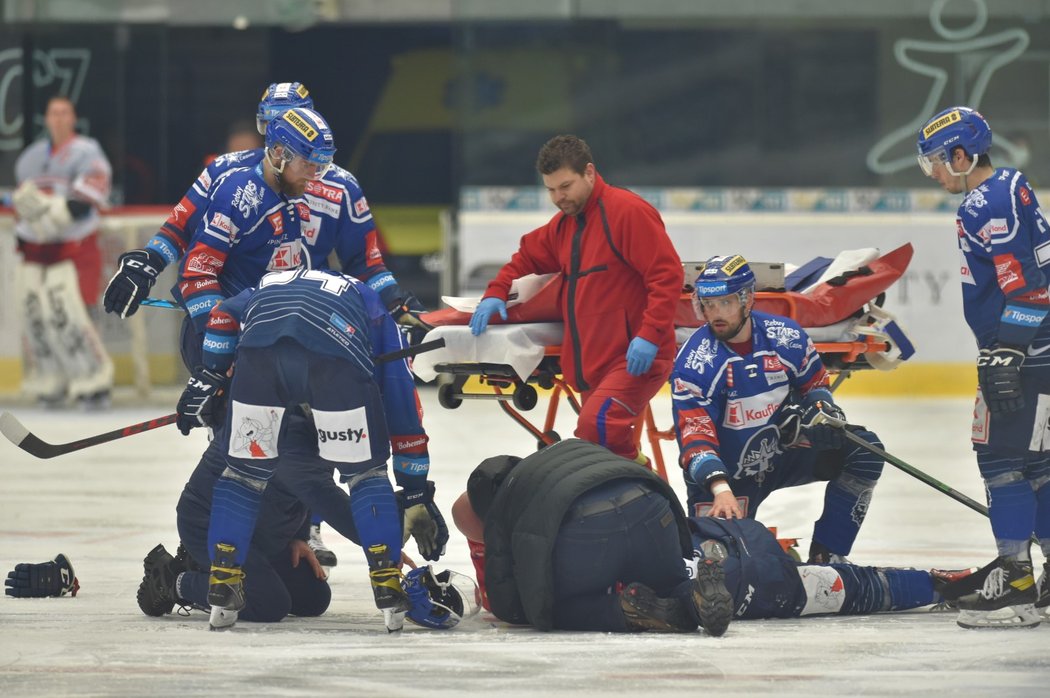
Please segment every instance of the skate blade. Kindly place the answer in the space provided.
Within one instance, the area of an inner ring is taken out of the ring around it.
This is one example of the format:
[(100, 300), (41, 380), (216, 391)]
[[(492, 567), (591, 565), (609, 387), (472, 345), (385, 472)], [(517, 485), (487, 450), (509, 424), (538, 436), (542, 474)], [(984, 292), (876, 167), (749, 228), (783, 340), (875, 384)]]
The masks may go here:
[(403, 629), (406, 611), (396, 611), (393, 609), (382, 609), (384, 618), (385, 625), (389, 633), (399, 632)]
[(223, 631), (231, 629), (237, 621), (238, 611), (214, 606), (211, 609), (209, 621), (209, 630), (214, 631)]
[(1010, 606), (990, 611), (960, 610), (956, 623), (961, 627), (967, 629), (996, 629), (1019, 628), (1033, 628), (1039, 626), (1041, 621), (1040, 615), (1031, 604), (1016, 606)]

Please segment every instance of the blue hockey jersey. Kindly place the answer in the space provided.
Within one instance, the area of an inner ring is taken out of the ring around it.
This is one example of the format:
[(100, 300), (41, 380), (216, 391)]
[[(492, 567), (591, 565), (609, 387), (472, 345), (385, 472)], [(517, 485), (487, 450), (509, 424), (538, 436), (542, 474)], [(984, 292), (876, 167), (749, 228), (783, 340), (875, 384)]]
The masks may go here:
[[(388, 308), (406, 296), (386, 266), (379, 247), (378, 234), (364, 191), (352, 173), (340, 167), (332, 167), (320, 181), (308, 183), (305, 200), (312, 213), (310, 224), (303, 229), (304, 265), (316, 268), (328, 268), (328, 256), (334, 250), (340, 262), (342, 271), (365, 281), (380, 294)], [(201, 173), (173, 210), (161, 228), (148, 242), (146, 247), (158, 253), (169, 264), (177, 262), (182, 258), (208, 207), (213, 189), (231, 169), (257, 166), (263, 160), (264, 149), (258, 149), (226, 153), (212, 161)]]
[[(204, 338), (203, 359), (205, 367), (224, 374), (232, 364), (237, 347), (269, 347), (286, 336), (304, 347), (303, 361), (309, 361), (309, 354), (321, 354), (345, 359), (376, 382), (383, 396), (384, 408), (393, 455), (415, 458), (426, 457), (428, 438), (422, 425), (421, 408), (407, 360), (375, 362), (374, 357), (404, 348), (402, 335), (376, 293), (356, 279), (331, 271), (300, 269), (263, 275), (257, 288), (249, 288), (217, 305), (211, 312)], [(427, 470), (415, 470), (412, 475), (425, 477)]]
[[(679, 351), (671, 377), (673, 414), (682, 468), (688, 468), (694, 457), (718, 456), (709, 458), (698, 474), (697, 483), (717, 475), (732, 479), (768, 471), (773, 457), (780, 453), (779, 436), (774, 417), (783, 404), (793, 397), (803, 398), (812, 391), (828, 387), (828, 377), (818, 353), (805, 331), (795, 322), (787, 318), (754, 311), (752, 317), (752, 352), (742, 356), (716, 338), (707, 324), (696, 330)], [(724, 465), (728, 472), (719, 472)]]
[[(980, 185), (968, 192), (958, 210), (957, 228), (961, 259), (961, 277), (965, 317), (975, 336), (979, 349), (1001, 344), (1027, 348), (1035, 339), (1040, 346), (1050, 345), (1050, 331), (1047, 265), (1050, 261), (1050, 231), (1034, 193), (1023, 174), (1013, 168), (999, 168)], [(1026, 363), (1050, 362), (1050, 355), (1026, 358)]]
[(267, 272), (294, 269), (302, 264), (301, 241), (303, 229), (311, 224), (311, 214), (303, 198), (288, 198), (275, 192), (264, 180), (261, 164), (250, 168), (236, 168), (223, 173), (211, 191), (208, 205), (181, 264), (177, 284), (172, 293), (188, 312), (197, 330), (202, 333), (210, 311), (219, 301), (254, 285)]

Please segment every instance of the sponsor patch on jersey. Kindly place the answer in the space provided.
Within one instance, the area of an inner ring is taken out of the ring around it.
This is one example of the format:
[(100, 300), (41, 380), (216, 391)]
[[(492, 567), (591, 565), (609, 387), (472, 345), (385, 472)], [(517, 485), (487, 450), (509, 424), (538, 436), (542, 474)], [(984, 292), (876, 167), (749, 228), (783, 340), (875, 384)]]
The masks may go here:
[(724, 426), (733, 429), (743, 429), (766, 424), (786, 398), (788, 391), (786, 385), (770, 390), (762, 394), (727, 401), (724, 422)]
[(955, 123), (961, 121), (961, 116), (959, 110), (953, 110), (930, 124), (923, 128), (923, 137), (928, 138), (939, 131)]
[(703, 374), (705, 367), (712, 367), (717, 353), (717, 346), (708, 338), (703, 338), (696, 347), (689, 352), (684, 362), (684, 368)]
[(228, 236), (232, 234), (233, 226), (232, 221), (229, 216), (216, 212), (209, 223), (210, 227), (214, 228), (224, 233)]
[(1026, 284), (1020, 263), (1014, 255), (1010, 254), (998, 255), (993, 257), (993, 262), (995, 266), (998, 285), (1004, 293), (1010, 293), (1024, 287)]
[(1040, 326), (1047, 315), (1047, 310), (1031, 310), (1022, 307), (1007, 305), (1001, 317), (1001, 321), (1010, 324), (1030, 328)]
[(297, 239), (290, 242), (282, 243), (274, 252), (267, 267), (267, 271), (282, 271), (296, 268), (301, 265), (301, 250), (300, 241)]
[(301, 232), (303, 240), (309, 245), (311, 246), (315, 245), (319, 234), (319, 230), (321, 222), (320, 220), (314, 220), (301, 223)]
[(994, 237), (1005, 237), (1009, 232), (1009, 230), (1006, 219), (1000, 218), (991, 218), (976, 234), (985, 245), (992, 243)]
[(206, 274), (216, 276), (222, 268), (224, 264), (218, 253), (205, 246), (199, 245), (192, 249), (186, 259), (186, 271)]
[(362, 463), (372, 459), (372, 440), (369, 433), (365, 406), (343, 411), (324, 411), (314, 408), (312, 412), (317, 432), (319, 455), (326, 460), (347, 463)]
[(308, 195), (307, 199), (310, 209), (315, 212), (326, 215), (334, 219), (339, 219), (341, 211), (341, 206), (328, 200), (314, 196)]
[(1027, 206), (1032, 203), (1032, 197), (1031, 193), (1027, 187), (1021, 186), (1018, 190), (1018, 194), (1021, 201), (1023, 205)]
[(343, 200), (343, 190), (329, 186), (320, 181), (311, 180), (307, 185), (306, 189), (306, 193), (323, 198), (336, 204), (341, 204)]
[(310, 212), (309, 208), (305, 202), (296, 202), (295, 206), (300, 218), (304, 221), (310, 220)]
[(281, 118), (309, 141), (315, 140), (318, 135), (318, 130), (312, 125), (302, 118), (294, 110), (288, 110), (283, 113)]
[(824, 614), (837, 613), (842, 607), (846, 599), (846, 592), (844, 583), (838, 572), (833, 567), (821, 565), (800, 565), (798, 571), (806, 596), (805, 604), (800, 613), (801, 616), (816, 614)]
[(280, 406), (253, 405), (232, 400), (231, 431), (228, 453), (231, 457), (246, 459), (270, 459), (278, 457), (278, 436), (285, 408)]
[(281, 236), (284, 232), (282, 212), (278, 211), (266, 216), (273, 229), (273, 236)]
[(390, 435), (390, 441), (393, 453), (400, 455), (425, 455), (427, 449), (428, 437), (423, 434), (418, 435)]
[(205, 192), (211, 189), (212, 179), (209, 171), (206, 169), (201, 172), (201, 173), (197, 179), (197, 183)]
[(369, 207), (366, 198), (362, 196), (354, 202), (354, 207), (355, 213), (359, 216), (363, 216), (369, 212)]
[(348, 336), (353, 336), (356, 332), (356, 328), (349, 322), (337, 313), (333, 312), (329, 318), (329, 322), (331, 325), (342, 333)]
[(960, 249), (960, 267), (961, 281), (963, 284), (976, 285), (976, 281), (974, 280), (972, 272), (969, 266), (968, 261), (964, 252)]

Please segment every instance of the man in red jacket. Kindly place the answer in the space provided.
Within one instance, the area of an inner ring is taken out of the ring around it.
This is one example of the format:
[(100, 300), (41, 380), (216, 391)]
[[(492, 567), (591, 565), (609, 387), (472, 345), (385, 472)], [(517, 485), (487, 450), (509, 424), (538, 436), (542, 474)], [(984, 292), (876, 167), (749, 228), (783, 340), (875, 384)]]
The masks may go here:
[(561, 273), (563, 282), (561, 301), (564, 326), (561, 360), (565, 380), (580, 393), (582, 405), (575, 436), (604, 446), (621, 456), (645, 462), (635, 444), (632, 428), (649, 401), (669, 378), (675, 353), (673, 317), (683, 286), (683, 269), (657, 210), (632, 192), (607, 185), (595, 168), (589, 146), (577, 136), (561, 135), (550, 140), (541, 148), (536, 164), (553, 203), (561, 210), (547, 224), (523, 236), (518, 250), (489, 285), (470, 322), (473, 335), (484, 332), (492, 315), (497, 312), (506, 320), (506, 301), (512, 280), (530, 274)]

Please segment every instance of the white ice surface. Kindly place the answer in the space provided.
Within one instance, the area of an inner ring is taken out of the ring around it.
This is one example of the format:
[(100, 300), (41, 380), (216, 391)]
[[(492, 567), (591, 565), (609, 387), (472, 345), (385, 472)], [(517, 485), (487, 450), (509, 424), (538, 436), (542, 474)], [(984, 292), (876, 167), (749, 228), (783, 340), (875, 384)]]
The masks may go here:
[[(724, 637), (545, 633), (505, 626), (486, 614), (443, 634), (408, 626), (401, 635), (388, 636), (373, 605), (362, 553), (326, 527), (326, 539), (341, 560), (332, 575), (333, 604), (325, 616), (266, 625), (242, 623), (226, 634), (208, 632), (205, 614), (145, 618), (134, 601), (144, 555), (160, 541), (173, 551), (177, 543), (174, 506), (206, 440), (202, 431), (187, 437), (168, 427), (51, 460), (37, 460), (5, 441), (0, 442), (0, 573), (23, 561), (40, 562), (63, 552), (73, 560), (82, 588), (78, 597), (40, 600), (0, 599), (0, 696), (372, 695), (381, 696), (684, 694), (871, 695), (948, 692), (970, 695), (1046, 695), (1050, 676), (1050, 621), (1033, 630), (968, 631), (957, 628), (953, 613), (914, 612), (866, 617), (734, 622)], [(987, 519), (888, 465), (851, 558), (865, 564), (947, 568), (983, 564), (995, 555)], [(984, 495), (968, 440), (971, 403), (966, 400), (842, 400), (852, 420), (877, 430), (892, 453), (980, 501)], [(422, 389), (439, 503), (446, 514), (472, 468), (484, 457), (501, 453), (528, 454), (535, 440), (490, 402), (467, 401), (455, 412), (438, 407), (435, 389)], [(36, 435), (59, 444), (171, 412), (174, 402), (87, 415), (7, 405)], [(820, 507), (821, 487), (813, 485), (775, 494), (763, 507), (760, 518), (787, 536), (799, 536), (804, 555)], [(464, 539), (455, 530), (441, 566), (473, 574)], [(572, 433), (571, 411), (564, 407), (556, 428), (564, 437)], [(669, 422), (669, 402), (662, 398), (655, 403), (660, 427)], [(530, 416), (540, 419), (547, 401), (543, 397)], [(673, 468), (673, 442), (662, 449)], [(682, 491), (676, 469), (671, 480)]]

